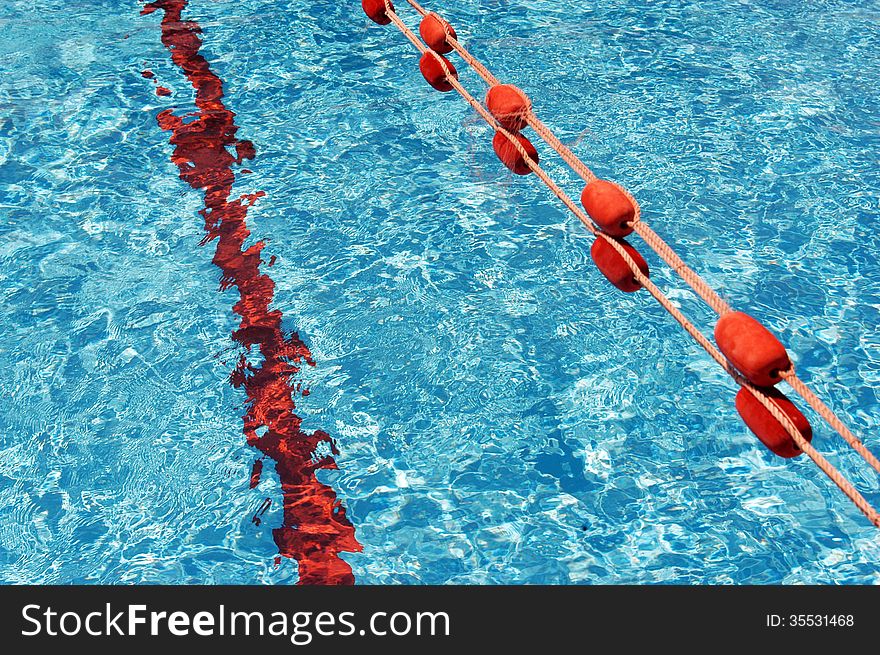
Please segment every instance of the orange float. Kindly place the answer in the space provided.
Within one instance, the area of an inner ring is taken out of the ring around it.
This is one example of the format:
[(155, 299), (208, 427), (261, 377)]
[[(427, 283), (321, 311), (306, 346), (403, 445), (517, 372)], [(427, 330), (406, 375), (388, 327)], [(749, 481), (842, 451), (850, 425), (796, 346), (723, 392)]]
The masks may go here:
[(581, 196), (582, 205), (593, 221), (609, 235), (617, 237), (624, 237), (634, 230), (631, 224), (635, 217), (635, 207), (630, 199), (617, 184), (604, 180), (594, 180), (586, 185)]
[(776, 384), (782, 379), (780, 373), (791, 368), (791, 362), (785, 348), (771, 332), (754, 318), (742, 312), (729, 312), (721, 317), (716, 324), (714, 335), (719, 348), (728, 360), (751, 382), (757, 386), (768, 387)]
[[(768, 449), (783, 458), (792, 458), (801, 454), (802, 452), (782, 423), (773, 416), (747, 388), (741, 388), (736, 397), (736, 408), (742, 419), (749, 428)], [(812, 441), (812, 429), (806, 418), (786, 396), (775, 387), (760, 389), (790, 420), (807, 442)]]
[(431, 49), (440, 54), (446, 54), (454, 50), (447, 40), (447, 35), (451, 36), (453, 39), (457, 39), (457, 35), (454, 29), (449, 23), (434, 13), (428, 13), (422, 20), (419, 27), (419, 32), (422, 39)]
[[(367, 16), (377, 24), (384, 25), (391, 23), (391, 19), (388, 17), (384, 0), (362, 0), (362, 7)], [(393, 4), (391, 4), (391, 9), (394, 10)]]
[[(496, 132), (493, 142), (493, 148), (497, 156), (506, 167), (516, 174), (521, 175), (525, 175), (531, 172), (531, 168), (527, 164), (525, 159), (509, 138), (500, 132)], [(536, 149), (532, 143), (525, 137), (520, 134), (516, 134), (515, 136), (533, 161), (538, 164), (539, 157)]]
[(524, 128), (527, 123), (526, 118), (531, 111), (531, 101), (523, 91), (512, 85), (493, 85), (489, 90), (486, 97), (486, 105), (489, 111), (502, 126), (509, 131), (518, 131)]
[(441, 60), (446, 66), (452, 76), (457, 79), (458, 75), (457, 71), (451, 62), (441, 55), (433, 52), (425, 52), (420, 59), (419, 66), (421, 72), (428, 83), (435, 89), (442, 92), (447, 92), (453, 89), (441, 64)]
[[(600, 236), (596, 238), (591, 249), (591, 256), (596, 266), (609, 282), (622, 291), (629, 293), (635, 292), (642, 288), (642, 284), (636, 279), (631, 268), (624, 259), (606, 239)], [(649, 268), (647, 263), (637, 250), (633, 246), (623, 239), (614, 239), (619, 243), (645, 276), (649, 276)]]

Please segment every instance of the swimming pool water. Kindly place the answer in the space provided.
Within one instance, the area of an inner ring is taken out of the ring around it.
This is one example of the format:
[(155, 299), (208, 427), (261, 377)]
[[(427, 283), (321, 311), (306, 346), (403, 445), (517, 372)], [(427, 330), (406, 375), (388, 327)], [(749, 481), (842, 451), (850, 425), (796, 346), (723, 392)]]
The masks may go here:
[[(510, 176), (491, 151), (491, 130), (454, 94), (439, 95), (423, 82), (414, 50), (394, 28), (371, 24), (356, 2), (190, 0), (183, 15), (201, 27), (201, 54), (224, 85), (224, 104), (257, 155), (236, 170), (235, 195), (266, 192), (247, 212), (248, 244), (265, 241), (263, 272), (271, 276), (284, 330), (297, 333), (315, 361), (296, 372), (296, 411), (306, 432), (324, 431), (336, 441), (336, 469), (315, 474), (341, 499), (362, 551), (342, 553), (358, 583), (877, 583), (880, 535), (810, 462), (776, 460), (742, 425), (733, 406), (734, 386), (646, 294), (621, 295), (593, 269), (589, 235), (536, 180)], [(161, 11), (142, 17), (140, 1), (10, 0), (0, 5), (0, 303), (0, 326), (0, 580), (6, 583), (287, 583), (297, 581), (297, 563), (279, 555), (272, 531), (284, 523), (279, 479), (269, 459), (255, 490), (248, 487), (259, 453), (243, 435), (246, 395), (228, 381), (244, 348), (230, 337), (240, 321), (204, 238), (203, 193), (182, 181), (159, 112), (196, 112), (193, 89), (161, 41)], [(451, 20), (463, 42), (501, 78), (528, 91), (540, 116), (599, 174), (622, 182), (640, 199), (646, 218), (730, 303), (763, 319), (789, 347), (800, 372), (876, 453), (880, 449), (880, 6), (877, 2), (493, 1), (438, 0), (427, 5)], [(815, 443), (876, 505), (880, 483), (812, 413)], [(652, 276), (701, 327), (711, 331), (710, 314), (651, 256)], [(544, 147), (542, 163), (574, 195), (581, 185)], [(480, 96), (483, 83), (461, 65), (461, 81)], [(416, 27), (415, 13), (399, 1), (401, 17)]]

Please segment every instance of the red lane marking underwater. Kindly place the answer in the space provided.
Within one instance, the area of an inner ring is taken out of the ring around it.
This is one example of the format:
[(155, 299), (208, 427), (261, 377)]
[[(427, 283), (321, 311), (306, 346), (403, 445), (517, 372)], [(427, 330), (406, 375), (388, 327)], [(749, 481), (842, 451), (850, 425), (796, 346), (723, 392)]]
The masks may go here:
[[(170, 109), (160, 112), (157, 119), (161, 129), (171, 132), (170, 142), (174, 145), (172, 160), (180, 170), (180, 178), (205, 194), (204, 216), (206, 235), (201, 245), (217, 240), (213, 263), (222, 270), (221, 290), (237, 287), (240, 297), (232, 310), (241, 317), (240, 326), (231, 336), (250, 353), (255, 345), (263, 359), (255, 364), (243, 353), (231, 376), (231, 384), (246, 391), (247, 399), (243, 430), (249, 444), (274, 461), (283, 493), (283, 525), (272, 532), (280, 554), (298, 561), (300, 584), (354, 584), (351, 567), (338, 556), (342, 552), (359, 552), (362, 548), (334, 490), (317, 479), (316, 470), (337, 468), (333, 455), (339, 455), (334, 440), (323, 431), (303, 432), (293, 397), (298, 390), (291, 381), (304, 363), (315, 366), (310, 351), (296, 333), (284, 335), (281, 310), (269, 309), (274, 297), (274, 281), (260, 270), (263, 241), (246, 248), (244, 244), (250, 234), (246, 224), (247, 211), (264, 192), (231, 198), (235, 176), (232, 166), (255, 156), (253, 143), (236, 138), (235, 114), (223, 105), (223, 83), (199, 52), (202, 45), (198, 23), (180, 19), (188, 0), (155, 0), (144, 7), (142, 15), (162, 9), (161, 41), (170, 52), (173, 63), (181, 69), (196, 91), (195, 103), (198, 111), (184, 117), (175, 116)], [(250, 488), (257, 486), (263, 463), (257, 461), (251, 475)], [(331, 453), (315, 458), (320, 446)], [(236, 157), (226, 150), (234, 146)]]

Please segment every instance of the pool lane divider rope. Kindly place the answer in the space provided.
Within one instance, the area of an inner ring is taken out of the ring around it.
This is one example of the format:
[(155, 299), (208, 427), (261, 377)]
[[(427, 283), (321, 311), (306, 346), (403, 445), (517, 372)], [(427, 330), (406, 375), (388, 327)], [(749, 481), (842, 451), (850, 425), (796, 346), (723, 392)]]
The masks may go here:
[[(875, 526), (880, 528), (880, 515), (846, 477), (812, 446), (812, 427), (796, 406), (775, 385), (784, 379), (875, 471), (880, 472), (880, 462), (820, 398), (797, 375), (785, 348), (771, 332), (751, 316), (733, 310), (642, 218), (638, 201), (622, 186), (599, 178), (535, 115), (530, 98), (515, 86), (503, 84), (461, 44), (453, 27), (437, 13), (428, 11), (414, 0), (406, 0), (420, 14), (419, 37), (403, 22), (390, 0), (362, 0), (362, 8), (369, 18), (380, 25), (394, 24), (421, 54), (419, 68), (429, 85), (442, 92), (454, 90), (495, 130), (493, 149), (504, 165), (516, 174), (534, 173), (596, 238), (590, 254), (599, 271), (615, 286), (626, 293), (644, 288), (741, 388), (736, 397), (736, 409), (747, 426), (772, 452), (787, 459), (805, 453)], [(651, 280), (649, 268), (643, 257), (623, 238), (635, 232), (719, 317), (714, 332), (716, 347)], [(585, 181), (580, 208), (540, 165), (536, 148), (520, 131), (528, 125)], [(444, 55), (454, 51), (490, 86), (483, 104), (461, 85), (455, 67)]]
[[(325, 431), (303, 432), (293, 395), (308, 392), (292, 381), (303, 365), (315, 366), (311, 353), (296, 333), (286, 334), (282, 327), (282, 311), (271, 308), (275, 285), (270, 276), (261, 271), (264, 241), (245, 247), (250, 234), (246, 221), (249, 209), (264, 192), (233, 197), (234, 166), (256, 157), (253, 144), (236, 136), (235, 114), (223, 104), (223, 82), (199, 53), (202, 45), (198, 23), (181, 18), (189, 0), (156, 0), (143, 6), (142, 15), (162, 10), (161, 41), (195, 90), (196, 112), (180, 117), (167, 108), (156, 116), (160, 128), (171, 133), (172, 162), (178, 167), (181, 179), (194, 189), (205, 192), (202, 214), (206, 234), (201, 245), (217, 241), (213, 262), (222, 272), (221, 290), (236, 288), (240, 297), (232, 309), (242, 319), (231, 337), (245, 349), (230, 377), (231, 384), (245, 391), (246, 399), (243, 430), (248, 444), (273, 461), (280, 483), (283, 501), (283, 522), (271, 532), (280, 556), (294, 559), (298, 564), (298, 584), (342, 585), (355, 583), (352, 569), (338, 554), (363, 550), (333, 488), (317, 480), (316, 471), (337, 468), (334, 457), (339, 452), (333, 439)], [(259, 484), (263, 461), (256, 460), (248, 483), (252, 489)], [(256, 525), (269, 505), (264, 501), (252, 520)], [(260, 357), (248, 357), (256, 348)], [(315, 455), (321, 448), (328, 454)]]

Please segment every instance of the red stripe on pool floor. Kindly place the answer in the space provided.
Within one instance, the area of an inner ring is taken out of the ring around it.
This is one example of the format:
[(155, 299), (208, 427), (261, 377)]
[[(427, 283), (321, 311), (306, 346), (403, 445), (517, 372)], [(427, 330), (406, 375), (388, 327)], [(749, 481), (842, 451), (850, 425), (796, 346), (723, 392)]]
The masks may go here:
[[(169, 109), (158, 113), (159, 127), (171, 132), (172, 160), (177, 166), (182, 180), (205, 194), (204, 216), (206, 235), (202, 244), (217, 240), (213, 263), (222, 270), (221, 289), (237, 288), (240, 297), (232, 310), (241, 317), (240, 327), (231, 335), (250, 352), (257, 347), (263, 360), (255, 365), (243, 354), (231, 376), (231, 384), (245, 391), (247, 398), (244, 431), (248, 443), (273, 460), (281, 483), (284, 505), (282, 526), (273, 530), (273, 537), (281, 555), (298, 561), (300, 584), (354, 584), (351, 567), (338, 556), (342, 552), (359, 552), (362, 548), (334, 490), (316, 479), (317, 469), (335, 469), (336, 444), (329, 435), (319, 430), (309, 434), (301, 430), (301, 418), (295, 414), (294, 389), (291, 380), (303, 364), (314, 365), (309, 349), (296, 334), (284, 335), (280, 310), (269, 309), (274, 297), (274, 281), (261, 272), (263, 241), (246, 248), (244, 244), (250, 234), (246, 223), (247, 211), (263, 192), (232, 199), (233, 165), (256, 156), (253, 143), (236, 138), (235, 114), (223, 104), (223, 83), (199, 52), (202, 45), (198, 23), (180, 18), (189, 0), (156, 0), (144, 6), (143, 15), (162, 9), (161, 38), (175, 65), (181, 69), (196, 91), (195, 103), (198, 111), (181, 119)], [(313, 459), (320, 444), (326, 444), (332, 454)], [(252, 472), (251, 488), (258, 483), (262, 464)], [(234, 146), (236, 157), (227, 148)]]

